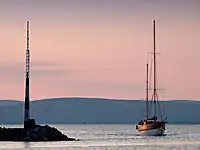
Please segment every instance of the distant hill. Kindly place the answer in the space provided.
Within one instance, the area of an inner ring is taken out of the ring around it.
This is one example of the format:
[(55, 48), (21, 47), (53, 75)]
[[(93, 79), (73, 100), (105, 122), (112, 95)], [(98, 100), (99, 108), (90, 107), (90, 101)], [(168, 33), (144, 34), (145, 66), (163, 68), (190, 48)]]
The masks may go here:
[[(34, 101), (31, 102), (31, 116), (36, 119), (37, 123), (54, 124), (62, 124), (66, 123), (75, 124), (82, 124), (84, 123), (89, 124), (93, 124), (97, 123), (104, 124), (112, 123), (117, 124), (134, 124), (140, 120), (144, 118), (145, 105), (145, 101), (135, 100), (118, 100), (91, 98), (54, 98), (52, 99), (46, 99)], [(200, 119), (199, 115), (200, 111), (200, 101), (178, 100), (173, 101), (161, 101), (160, 104), (164, 113), (168, 118), (168, 123), (200, 124)], [(0, 100), (0, 124), (19, 124), (23, 123), (24, 101), (6, 100)]]

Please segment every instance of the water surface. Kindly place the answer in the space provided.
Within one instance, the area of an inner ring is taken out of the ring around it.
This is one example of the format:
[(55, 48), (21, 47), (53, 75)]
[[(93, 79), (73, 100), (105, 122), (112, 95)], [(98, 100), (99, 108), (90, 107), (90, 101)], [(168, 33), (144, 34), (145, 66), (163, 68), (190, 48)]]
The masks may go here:
[(62, 149), (73, 150), (134, 150), (147, 150), (145, 149), (152, 150), (157, 150), (164, 149), (162, 150), (181, 149), (192, 149), (190, 150), (200, 149), (200, 125), (171, 125), (167, 124), (166, 132), (166, 136), (154, 137), (145, 137), (139, 136), (135, 129), (135, 125), (50, 125), (57, 128), (61, 131), (71, 137), (77, 138), (81, 140), (79, 141), (53, 142), (32, 142), (28, 143), (20, 142), (0, 142), (0, 148), (2, 149), (25, 150), (25, 149), (38, 150)]

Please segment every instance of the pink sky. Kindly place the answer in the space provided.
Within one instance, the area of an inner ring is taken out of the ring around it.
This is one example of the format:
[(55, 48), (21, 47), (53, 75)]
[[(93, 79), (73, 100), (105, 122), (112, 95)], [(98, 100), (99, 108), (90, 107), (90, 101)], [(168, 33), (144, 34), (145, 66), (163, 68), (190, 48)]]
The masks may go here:
[(110, 98), (141, 99), (145, 98), (145, 69), (148, 53), (153, 51), (152, 30), (152, 20), (156, 20), (157, 39), (156, 43), (157, 51), (161, 53), (158, 57), (158, 86), (163, 90), (159, 92), (160, 98), (165, 99), (187, 99), (200, 100), (200, 85), (199, 81), (200, 73), (200, 40), (200, 2), (196, 0), (189, 1), (185, 0), (164, 1), (156, 0), (90, 0), (59, 0), (55, 1), (51, 0), (35, 0), (29, 1), (21, 0), (17, 1), (11, 0), (2, 0), (0, 3), (0, 16), (1, 24), (0, 28), (1, 50), (0, 63), (1, 75), (0, 73), (1, 92), (0, 99), (11, 99), (24, 100), (24, 67), (26, 43), (26, 21), (29, 20), (31, 28), (30, 41), (31, 59), (32, 63), (31, 74), (31, 98), (36, 99), (56, 97), (99, 97)]

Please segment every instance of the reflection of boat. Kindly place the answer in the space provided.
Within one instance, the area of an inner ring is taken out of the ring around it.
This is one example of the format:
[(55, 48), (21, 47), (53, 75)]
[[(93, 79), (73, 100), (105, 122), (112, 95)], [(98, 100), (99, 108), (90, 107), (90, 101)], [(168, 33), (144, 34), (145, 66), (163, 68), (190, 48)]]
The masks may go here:
[[(151, 102), (153, 102), (153, 115), (150, 114), (149, 99), (149, 88), (148, 73), (149, 71), (147, 63), (147, 75), (146, 99), (146, 116), (145, 120), (141, 120), (136, 126), (136, 129), (139, 131), (140, 135), (153, 136), (164, 135), (165, 130), (166, 118), (164, 119), (162, 119), (161, 109), (160, 109), (157, 92), (156, 79), (156, 60), (155, 43), (155, 19), (153, 22), (153, 34), (154, 44), (153, 61), (153, 82), (153, 90)], [(160, 118), (159, 120), (157, 117), (158, 115)]]

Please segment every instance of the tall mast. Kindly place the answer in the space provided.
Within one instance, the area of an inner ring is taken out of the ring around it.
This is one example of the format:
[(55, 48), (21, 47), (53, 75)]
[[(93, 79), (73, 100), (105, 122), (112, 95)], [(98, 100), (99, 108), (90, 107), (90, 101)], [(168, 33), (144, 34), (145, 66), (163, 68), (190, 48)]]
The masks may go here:
[(25, 105), (24, 120), (24, 126), (25, 124), (28, 120), (30, 120), (30, 98), (29, 93), (30, 95), (29, 90), (29, 85), (30, 69), (30, 57), (29, 42), (29, 21), (27, 21), (27, 36), (26, 51), (26, 72), (25, 87)]
[(147, 73), (146, 76), (146, 119), (148, 119), (148, 62), (146, 65), (147, 72), (145, 73)]
[(154, 51), (153, 54), (154, 62), (153, 60), (154, 64), (153, 63), (154, 67), (153, 66), (154, 70), (154, 81), (153, 90), (153, 94), (154, 108), (154, 117), (156, 117), (156, 50), (155, 35), (156, 34), (155, 27), (155, 19), (153, 22), (153, 44), (154, 42), (153, 47)]

